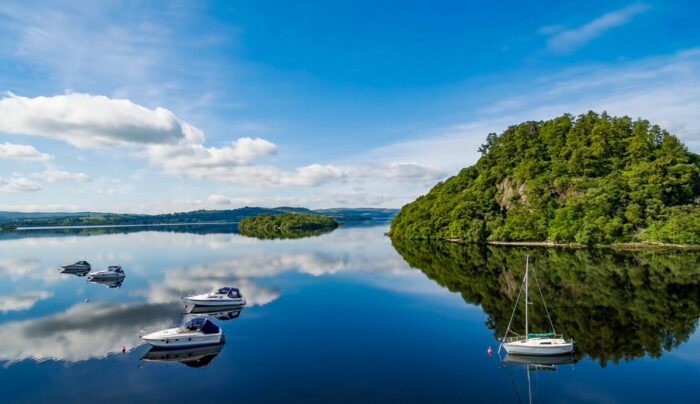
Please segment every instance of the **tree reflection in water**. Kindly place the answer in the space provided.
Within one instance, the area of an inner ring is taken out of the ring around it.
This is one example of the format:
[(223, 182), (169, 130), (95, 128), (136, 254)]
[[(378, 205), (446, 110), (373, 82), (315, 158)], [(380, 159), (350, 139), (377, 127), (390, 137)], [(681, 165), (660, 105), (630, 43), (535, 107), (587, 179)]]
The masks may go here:
[[(624, 251), (608, 249), (531, 248), (457, 244), (448, 242), (429, 242), (392, 240), (393, 246), (410, 265), (421, 270), (432, 280), (454, 292), (459, 292), (467, 303), (479, 305), (489, 317), (486, 324), (499, 338), (505, 331), (524, 272), (525, 256), (529, 254), (557, 331), (576, 340), (576, 358), (587, 355), (604, 366), (610, 361), (616, 363), (621, 359), (629, 360), (648, 355), (655, 358), (685, 342), (695, 331), (700, 313), (700, 252), (672, 250)], [(548, 322), (543, 305), (535, 303), (530, 308), (530, 330), (549, 330)], [(523, 307), (521, 303), (513, 321), (513, 329), (524, 329)]]

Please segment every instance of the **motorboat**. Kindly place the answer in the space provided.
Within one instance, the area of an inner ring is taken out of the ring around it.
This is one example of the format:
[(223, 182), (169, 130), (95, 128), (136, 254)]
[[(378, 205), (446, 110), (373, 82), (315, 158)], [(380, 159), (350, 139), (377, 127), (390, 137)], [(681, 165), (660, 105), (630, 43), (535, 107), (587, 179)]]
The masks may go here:
[(71, 274), (78, 276), (85, 276), (91, 269), (91, 265), (86, 261), (78, 261), (73, 264), (66, 265), (62, 265), (59, 271), (60, 273)]
[(205, 315), (209, 317), (213, 317), (219, 320), (225, 321), (235, 319), (239, 317), (243, 307), (242, 305), (220, 306), (200, 306), (192, 305), (187, 307), (186, 311), (186, 315)]
[(245, 305), (246, 301), (239, 289), (232, 287), (222, 287), (214, 293), (209, 293), (185, 297), (184, 299), (189, 306), (220, 306)]
[(197, 317), (187, 322), (183, 327), (167, 329), (141, 336), (142, 339), (154, 346), (162, 348), (180, 348), (211, 345), (221, 343), (224, 337), (221, 328), (206, 317)]
[[(529, 256), (526, 257), (526, 268), (521, 289), (516, 300), (511, 320), (507, 327), (506, 334), (501, 340), (502, 346), (508, 354), (517, 355), (551, 356), (569, 354), (573, 352), (574, 344), (572, 340), (566, 340), (561, 334), (557, 334), (555, 330), (540, 288), (539, 290), (551, 327), (552, 325), (552, 332), (544, 333), (530, 333), (528, 327), (528, 307), (531, 303), (528, 298), (529, 282)], [(512, 332), (511, 325), (523, 287), (525, 292), (525, 331), (524, 335), (517, 335), (512, 337), (508, 337), (509, 332)], [(539, 289), (539, 284), (535, 275), (535, 280)]]
[(185, 348), (167, 349), (157, 347), (153, 347), (140, 359), (144, 361), (155, 362), (179, 362), (189, 367), (196, 368), (206, 366), (223, 350), (224, 343), (220, 343), (213, 345)]
[(94, 278), (89, 280), (88, 282), (94, 284), (98, 284), (103, 285), (109, 288), (120, 288), (122, 285), (124, 281), (124, 277), (120, 277), (122, 278), (113, 278), (109, 279), (105, 278)]
[(88, 281), (101, 280), (113, 280), (122, 279), (126, 276), (120, 265), (115, 265), (113, 266), (109, 266), (108, 269), (88, 274)]

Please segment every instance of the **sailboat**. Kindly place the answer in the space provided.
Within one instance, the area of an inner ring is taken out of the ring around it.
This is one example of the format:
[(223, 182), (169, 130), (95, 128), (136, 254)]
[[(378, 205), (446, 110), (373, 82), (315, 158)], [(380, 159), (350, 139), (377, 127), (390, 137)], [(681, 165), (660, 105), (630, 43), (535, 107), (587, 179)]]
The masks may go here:
[[(526, 259), (526, 269), (522, 284), (519, 292), (511, 318), (506, 331), (506, 335), (501, 340), (501, 347), (504, 348), (509, 355), (521, 355), (548, 356), (569, 354), (573, 351), (574, 345), (573, 340), (565, 340), (561, 334), (556, 334), (555, 330), (535, 274), (535, 278), (551, 327), (552, 325), (552, 332), (546, 333), (530, 333), (528, 327), (528, 307), (531, 303), (528, 298), (529, 290), (529, 254)], [(523, 287), (525, 291), (525, 335), (519, 335), (511, 330), (511, 325)], [(509, 331), (517, 336), (512, 337), (508, 337)]]

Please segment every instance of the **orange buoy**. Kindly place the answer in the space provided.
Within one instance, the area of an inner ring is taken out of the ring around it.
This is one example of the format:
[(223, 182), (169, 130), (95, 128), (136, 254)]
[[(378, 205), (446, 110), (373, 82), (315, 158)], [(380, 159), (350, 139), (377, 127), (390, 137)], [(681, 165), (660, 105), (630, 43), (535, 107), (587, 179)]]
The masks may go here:
[(491, 347), (489, 345), (489, 347), (487, 351), (488, 355), (491, 355), (492, 353), (493, 352)]

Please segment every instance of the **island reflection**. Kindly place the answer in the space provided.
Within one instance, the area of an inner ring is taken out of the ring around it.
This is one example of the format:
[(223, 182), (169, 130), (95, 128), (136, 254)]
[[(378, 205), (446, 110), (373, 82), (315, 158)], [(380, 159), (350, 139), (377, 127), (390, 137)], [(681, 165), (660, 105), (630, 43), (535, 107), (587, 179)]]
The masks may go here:
[[(463, 245), (446, 242), (424, 242), (392, 240), (394, 247), (410, 266), (420, 269), (432, 280), (454, 292), (459, 292), (466, 303), (479, 305), (489, 317), (486, 325), (499, 337), (505, 332), (524, 272), (525, 255), (530, 256), (557, 331), (576, 341), (575, 354), (577, 358), (587, 355), (604, 366), (610, 361), (629, 360), (648, 355), (655, 358), (687, 341), (696, 329), (700, 310), (700, 252), (669, 250), (637, 251), (620, 251), (608, 249), (573, 249), (498, 247), (473, 244)], [(533, 304), (530, 309), (530, 330), (549, 330), (547, 318), (542, 304)], [(512, 323), (515, 329), (524, 329), (524, 318), (521, 304)]]

